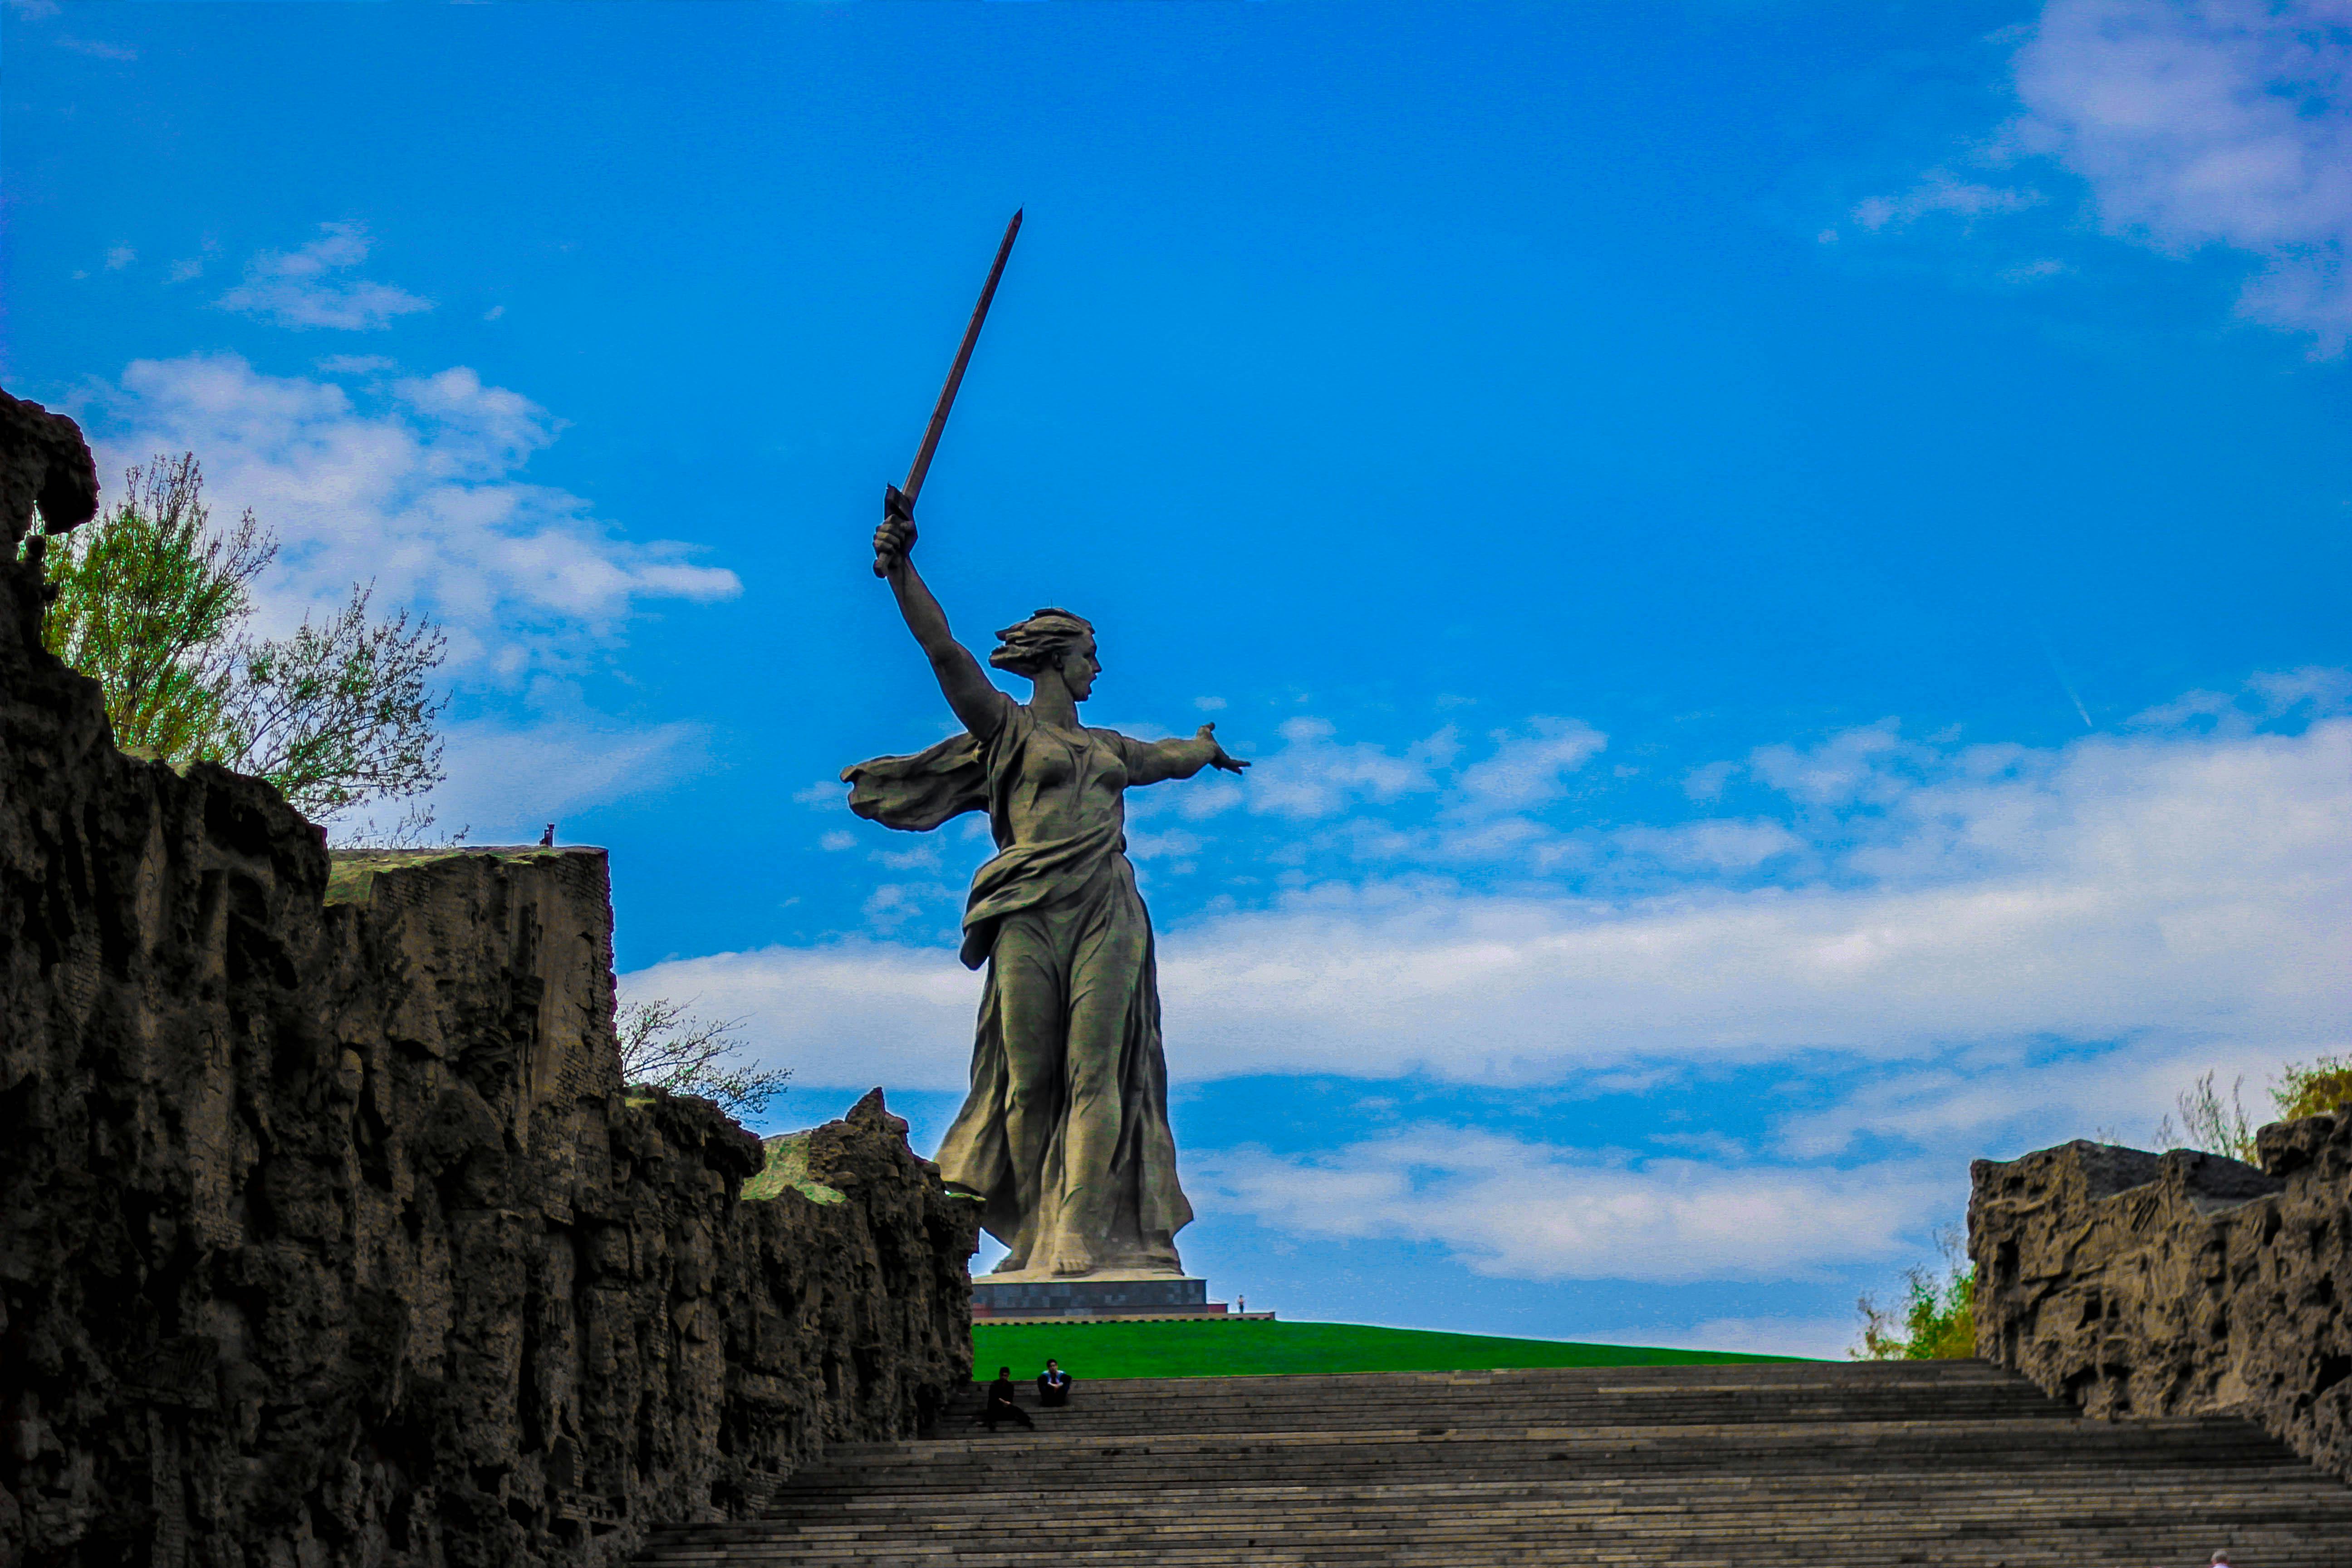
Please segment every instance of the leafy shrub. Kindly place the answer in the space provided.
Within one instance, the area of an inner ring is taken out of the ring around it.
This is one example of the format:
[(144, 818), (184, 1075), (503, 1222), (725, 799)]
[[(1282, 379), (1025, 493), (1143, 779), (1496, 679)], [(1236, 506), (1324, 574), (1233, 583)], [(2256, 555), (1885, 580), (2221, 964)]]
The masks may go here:
[(1856, 1303), (1864, 1320), (1863, 1344), (1848, 1352), (1855, 1360), (1969, 1359), (1976, 1355), (1973, 1308), (1974, 1268), (1962, 1254), (1958, 1233), (1947, 1230), (1937, 1237), (1945, 1262), (1941, 1278), (1924, 1268), (1906, 1269), (1905, 1298), (1894, 1306), (1883, 1306), (1867, 1292)]

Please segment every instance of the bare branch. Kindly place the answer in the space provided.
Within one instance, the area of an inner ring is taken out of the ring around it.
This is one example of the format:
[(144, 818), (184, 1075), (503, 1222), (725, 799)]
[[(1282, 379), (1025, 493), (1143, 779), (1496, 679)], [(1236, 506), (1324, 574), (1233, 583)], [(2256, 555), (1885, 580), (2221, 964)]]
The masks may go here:
[(663, 997), (624, 1003), (615, 1016), (624, 1079), (630, 1087), (651, 1087), (677, 1094), (698, 1095), (713, 1100), (731, 1115), (759, 1115), (775, 1095), (784, 1092), (789, 1068), (761, 1069), (735, 1059), (743, 1047), (738, 1034), (743, 1019), (707, 1020), (688, 1014), (688, 1005)]
[(292, 804), (312, 816), (326, 816), (376, 800), (419, 795), (441, 780), (441, 742), (433, 723), (447, 700), (431, 695), (426, 679), (445, 657), (445, 638), (430, 621), (403, 609), (387, 621), (370, 622), (367, 613), (373, 584), (355, 584), (342, 611), (320, 624), (306, 618), (290, 637), (240, 648), (241, 669), (226, 705), (245, 766), (275, 784)]

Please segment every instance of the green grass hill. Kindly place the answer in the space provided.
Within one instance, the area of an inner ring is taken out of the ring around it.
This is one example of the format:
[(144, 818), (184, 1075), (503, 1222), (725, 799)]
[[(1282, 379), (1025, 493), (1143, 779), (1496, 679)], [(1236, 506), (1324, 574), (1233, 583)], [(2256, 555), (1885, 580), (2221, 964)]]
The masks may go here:
[(1018, 1378), (1033, 1378), (1050, 1355), (1079, 1379), (1489, 1370), (1493, 1369), (1754, 1363), (1799, 1359), (1726, 1352), (1507, 1338), (1320, 1322), (1213, 1319), (1195, 1321), (1128, 1321), (1097, 1320), (1043, 1324), (975, 1324), (975, 1374), (983, 1381), (1008, 1363)]

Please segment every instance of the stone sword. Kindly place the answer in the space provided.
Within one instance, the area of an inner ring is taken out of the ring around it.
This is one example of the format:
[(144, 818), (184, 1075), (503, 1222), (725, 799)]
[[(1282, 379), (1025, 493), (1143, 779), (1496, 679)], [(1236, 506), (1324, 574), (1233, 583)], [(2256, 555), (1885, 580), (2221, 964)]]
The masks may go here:
[[(935, 407), (920, 446), (903, 485), (886, 487), (886, 513), (911, 521), (914, 507), (1023, 219), (1023, 210), (1017, 210), (1011, 218)], [(874, 575), (880, 578), (887, 574), (886, 562), (877, 554), (873, 565)]]

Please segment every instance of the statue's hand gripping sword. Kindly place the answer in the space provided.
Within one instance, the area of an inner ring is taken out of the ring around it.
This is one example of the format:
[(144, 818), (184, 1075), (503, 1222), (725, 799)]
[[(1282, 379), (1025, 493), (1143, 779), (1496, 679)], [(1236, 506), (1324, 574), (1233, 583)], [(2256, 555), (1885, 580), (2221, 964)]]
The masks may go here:
[[(931, 416), (924, 437), (903, 486), (886, 487), (886, 515), (912, 523), (913, 510), (1024, 216), (1018, 209), (1011, 218)], [(877, 554), (873, 567), (876, 577), (887, 575), (887, 562)]]

